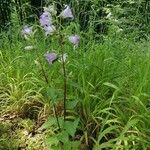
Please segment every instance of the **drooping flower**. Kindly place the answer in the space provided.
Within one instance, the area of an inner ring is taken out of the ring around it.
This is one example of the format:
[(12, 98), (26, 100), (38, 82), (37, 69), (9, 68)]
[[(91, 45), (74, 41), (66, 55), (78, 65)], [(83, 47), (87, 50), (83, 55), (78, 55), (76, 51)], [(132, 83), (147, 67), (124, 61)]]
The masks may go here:
[(45, 35), (47, 36), (48, 35), (52, 35), (53, 33), (56, 29), (54, 25), (52, 23), (52, 18), (51, 14), (47, 11), (43, 12), (43, 13), (40, 17), (40, 23), (43, 28), (45, 31)]
[(44, 26), (42, 27), (47, 26), (53, 25), (52, 24), (52, 17), (49, 13), (49, 12), (46, 11), (44, 12), (43, 13), (40, 17), (40, 22), (41, 26)]
[(27, 25), (25, 25), (22, 30), (21, 32), (24, 36), (25, 34), (28, 35), (32, 34), (32, 27), (30, 27)]
[(80, 41), (80, 37), (77, 35), (73, 35), (69, 37), (69, 40), (73, 45), (78, 46), (78, 45)]
[(56, 30), (55, 26), (53, 25), (49, 25), (51, 26), (44, 26), (45, 33), (46, 37), (48, 35), (52, 35)]
[(52, 52), (51, 53), (47, 52), (45, 55), (46, 59), (50, 65), (51, 64), (58, 58), (58, 57), (56, 53)]
[(69, 6), (67, 5), (65, 5), (65, 9), (61, 12), (59, 16), (63, 18), (70, 18), (74, 19), (73, 13), (72, 12)]
[(35, 33), (32, 31), (32, 27), (30, 27), (27, 25), (25, 25), (21, 31), (22, 36), (27, 40), (29, 40), (29, 37)]

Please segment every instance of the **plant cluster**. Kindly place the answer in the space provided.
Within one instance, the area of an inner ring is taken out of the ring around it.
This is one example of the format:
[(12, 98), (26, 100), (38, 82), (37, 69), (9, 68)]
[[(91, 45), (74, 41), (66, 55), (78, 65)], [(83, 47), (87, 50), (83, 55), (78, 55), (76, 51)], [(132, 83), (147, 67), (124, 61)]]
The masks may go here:
[[(78, 9), (88, 10), (87, 8), (92, 8), (93, 12), (89, 9), (89, 20), (88, 29), (84, 33), (80, 25), (80, 21), (86, 26), (85, 20), (77, 20), (82, 16), (77, 16), (77, 7), (72, 8), (69, 4), (62, 9), (57, 10), (57, 5), (48, 5), (44, 8), (36, 23), (26, 23), (26, 21), (20, 26), (15, 27), (10, 30), (1, 34), (0, 43), (0, 126), (0, 149), (6, 149), (15, 150), (19, 149), (38, 150), (42, 149), (47, 150), (99, 150), (103, 149), (126, 150), (130, 149), (137, 150), (139, 149), (150, 150), (150, 138), (150, 104), (150, 80), (149, 76), (150, 72), (150, 46), (149, 41), (135, 41), (135, 37), (126, 34), (128, 29), (120, 21), (123, 17), (127, 17), (128, 13), (122, 10), (130, 4), (137, 5), (136, 1), (125, 1), (122, 6), (120, 1), (97, 1), (92, 0), (88, 1), (72, 1), (71, 4), (87, 4)], [(110, 25), (108, 35), (103, 35), (103, 43), (96, 39), (100, 34), (93, 34), (95, 27), (100, 22), (95, 22), (99, 12), (101, 17), (105, 23)], [(113, 5), (106, 5), (111, 2)], [(143, 0), (138, 2), (142, 4)]]

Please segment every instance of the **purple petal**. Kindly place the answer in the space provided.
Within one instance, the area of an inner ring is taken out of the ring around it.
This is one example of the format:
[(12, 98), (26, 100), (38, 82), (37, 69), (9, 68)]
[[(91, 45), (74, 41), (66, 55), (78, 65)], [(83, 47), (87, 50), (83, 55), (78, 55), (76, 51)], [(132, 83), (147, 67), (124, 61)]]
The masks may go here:
[(77, 35), (73, 35), (69, 37), (69, 40), (72, 44), (77, 45), (78, 45), (80, 41), (80, 37)]
[(30, 27), (27, 25), (25, 25), (22, 30), (21, 33), (24, 35), (28, 35), (32, 33), (32, 27)]
[(51, 36), (55, 31), (56, 29), (54, 25), (49, 25), (51, 26), (46, 26), (44, 27), (45, 33), (46, 36), (50, 34)]
[(57, 59), (57, 54), (55, 53), (46, 53), (45, 55), (46, 59), (50, 65), (51, 64)]
[(48, 26), (52, 24), (52, 19), (51, 15), (47, 12), (44, 12), (40, 17), (40, 22), (41, 26)]

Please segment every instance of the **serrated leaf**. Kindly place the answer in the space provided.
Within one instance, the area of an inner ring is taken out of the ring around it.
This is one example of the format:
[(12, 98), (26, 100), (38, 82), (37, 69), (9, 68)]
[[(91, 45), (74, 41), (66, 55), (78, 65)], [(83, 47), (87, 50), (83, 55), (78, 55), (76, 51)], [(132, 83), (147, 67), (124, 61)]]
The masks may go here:
[(64, 143), (67, 143), (69, 140), (69, 136), (67, 132), (65, 131), (63, 131), (57, 134), (57, 136), (58, 140)]
[(77, 129), (79, 121), (79, 118), (77, 119), (73, 122), (71, 121), (65, 121), (64, 124), (64, 128), (68, 134), (72, 136), (73, 137)]

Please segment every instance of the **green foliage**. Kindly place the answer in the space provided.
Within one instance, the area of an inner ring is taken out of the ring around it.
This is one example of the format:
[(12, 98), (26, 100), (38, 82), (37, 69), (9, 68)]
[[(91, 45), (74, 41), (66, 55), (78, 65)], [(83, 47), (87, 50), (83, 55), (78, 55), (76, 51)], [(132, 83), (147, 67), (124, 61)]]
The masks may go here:
[[(126, 149), (137, 149), (137, 147), (148, 149), (150, 132), (149, 131), (150, 124), (149, 111), (149, 94), (150, 88), (149, 81), (150, 63), (149, 58), (150, 54), (149, 47), (149, 42), (136, 42), (133, 40), (125, 38), (123, 40), (120, 36), (116, 37), (113, 33), (109, 36), (106, 36), (103, 44), (100, 44), (93, 40), (85, 42), (83, 37), (81, 44), (77, 50), (73, 51), (70, 45), (66, 45), (65, 48), (69, 56), (67, 65), (68, 83), (67, 82), (68, 89), (67, 106), (68, 120), (64, 123), (60, 112), (58, 120), (61, 127), (61, 131), (59, 131), (56, 118), (52, 117), (54, 116), (51, 111), (53, 102), (57, 105), (61, 104), (62, 98), (62, 75), (59, 71), (60, 64), (57, 62), (52, 66), (47, 69), (48, 66), (46, 62), (43, 65), (49, 75), (51, 88), (43, 89), (45, 85), (43, 77), (39, 72), (39, 68), (33, 62), (37, 59), (33, 51), (23, 51), (24, 43), (21, 41), (16, 41), (13, 39), (14, 43), (10, 46), (8, 41), (1, 48), (0, 76), (1, 76), (0, 88), (1, 92), (0, 96), (1, 108), (1, 114), (16, 112), (17, 114), (31, 119), (38, 120), (39, 126), (39, 131), (44, 131), (46, 138), (45, 142), (48, 148), (55, 149), (60, 149), (63, 144), (64, 147), (69, 146), (77, 147), (80, 144), (81, 149), (91, 147), (93, 144), (93, 149), (97, 149), (108, 148), (117, 149), (126, 147)], [(29, 121), (21, 121), (18, 125), (32, 132), (33, 126)], [(39, 54), (44, 62), (45, 46), (41, 39)], [(53, 40), (49, 45), (49, 49), (53, 48), (57, 50), (57, 46)], [(4, 147), (7, 147), (6, 141), (9, 140), (5, 137), (0, 137)], [(46, 119), (49, 114), (50, 116), (47, 122), (41, 120), (44, 116)], [(63, 112), (62, 107), (58, 107), (57, 111)], [(1, 130), (2, 134), (6, 131), (3, 127)], [(32, 117), (34, 113), (36, 117)]]
[[(42, 11), (42, 6), (43, 8), (44, 4), (48, 5), (54, 3), (55, 3), (57, 7), (58, 13), (59, 14), (63, 7), (64, 3), (68, 4), (73, 7), (72, 8), (75, 16), (75, 20), (79, 23), (81, 31), (82, 30), (89, 30), (93, 32), (96, 37), (102, 37), (101, 33), (102, 34), (108, 34), (108, 32), (123, 32), (127, 35), (133, 33), (137, 40), (145, 38), (149, 38), (147, 37), (150, 31), (149, 29), (150, 7), (150, 2), (147, 0), (120, 0), (116, 1), (112, 0), (113, 1), (103, 0), (98, 0), (78, 1), (75, 0), (71, 1), (66, 0), (66, 1), (55, 2), (51, 0), (45, 0), (47, 1), (41, 0), (36, 1), (34, 0), (23, 0), (25, 1), (16, 0), (14, 1), (9, 0), (5, 1), (2, 1), (1, 4), (1, 10), (0, 8), (1, 14), (1, 25), (3, 25), (8, 24), (12, 17), (14, 19), (13, 22), (15, 26), (19, 17), (19, 21), (22, 25), (25, 22), (32, 23), (36, 22), (39, 16)], [(10, 10), (11, 2), (14, 4), (13, 7), (14, 9)], [(14, 18), (14, 17), (17, 11), (17, 17)]]
[[(77, 48), (73, 49), (71, 44), (64, 38), (64, 48), (68, 55), (66, 65), (67, 87), (66, 118), (64, 122), (63, 90), (64, 88), (63, 83), (64, 79), (61, 63), (57, 61), (51, 66), (45, 61), (44, 54), (48, 51), (55, 50), (56, 54), (60, 52), (58, 38), (58, 36), (45, 38), (43, 33), (39, 27), (30, 41), (25, 41), (20, 38), (20, 27), (16, 26), (7, 32), (0, 35), (0, 73), (0, 149), (15, 149), (22, 148), (39, 150), (42, 149), (59, 150), (64, 149), (68, 150), (87, 149), (95, 150), (106, 149), (112, 149), (116, 150), (121, 149), (150, 149), (150, 109), (150, 93), (150, 80), (149, 76), (150, 72), (150, 46), (149, 41), (137, 40), (139, 37), (144, 40), (144, 36), (148, 36), (149, 30), (148, 15), (149, 5), (149, 1), (106, 1), (101, 1), (91, 0), (89, 1), (80, 1), (78, 6), (77, 1), (71, 1), (70, 3), (74, 8), (77, 23), (71, 23), (63, 29), (63, 34), (70, 35), (75, 31), (81, 34), (81, 42)], [(39, 60), (43, 61), (42, 66), (48, 76), (49, 84), (45, 84), (44, 78), (39, 64)], [(31, 43), (39, 50), (34, 49), (29, 51), (24, 50), (24, 47)], [(102, 35), (95, 34), (96, 32), (101, 33), (108, 33), (103, 36), (103, 43), (96, 38)], [(80, 21), (83, 26), (87, 33), (81, 31)], [(100, 31), (96, 31), (97, 25), (100, 25)], [(81, 19), (86, 13), (87, 19)]]

